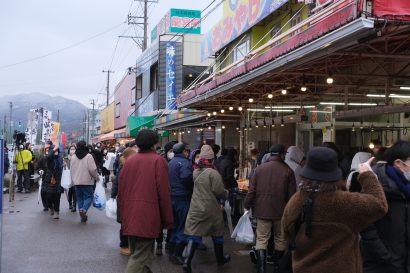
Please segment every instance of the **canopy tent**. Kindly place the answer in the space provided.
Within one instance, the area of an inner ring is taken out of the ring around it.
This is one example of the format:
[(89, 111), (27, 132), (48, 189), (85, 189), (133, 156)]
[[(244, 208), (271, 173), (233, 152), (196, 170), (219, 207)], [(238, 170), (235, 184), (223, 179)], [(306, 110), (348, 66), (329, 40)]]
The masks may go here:
[(135, 137), (141, 128), (153, 128), (154, 124), (154, 120), (156, 119), (156, 116), (129, 116), (128, 119), (128, 126), (130, 131), (130, 135), (131, 137)]

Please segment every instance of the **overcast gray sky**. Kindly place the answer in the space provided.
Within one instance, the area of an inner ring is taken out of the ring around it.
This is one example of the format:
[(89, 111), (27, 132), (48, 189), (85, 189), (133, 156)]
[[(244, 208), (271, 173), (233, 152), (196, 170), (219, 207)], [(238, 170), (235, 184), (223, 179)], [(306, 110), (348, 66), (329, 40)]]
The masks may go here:
[[(99, 105), (105, 102), (104, 94), (106, 83), (106, 74), (101, 71), (109, 68), (115, 71), (111, 79), (111, 92), (129, 67), (135, 65), (135, 58), (140, 54), (140, 50), (131, 39), (119, 39), (115, 56), (113, 52), (119, 35), (135, 35), (136, 30), (142, 36), (142, 29), (125, 24), (128, 12), (142, 14), (139, 1), (130, 0), (72, 0), (68, 1), (44, 0), (37, 1), (29, 0), (0, 0), (0, 96), (21, 93), (40, 92), (52, 95), (58, 95), (77, 100), (88, 106), (91, 99), (98, 99)], [(188, 1), (184, 0), (159, 0), (158, 4), (152, 4), (149, 11), (149, 32), (170, 8), (203, 9), (213, 1), (207, 0)], [(47, 54), (74, 44), (110, 29), (112, 30), (89, 41), (45, 58), (26, 63), (4, 68), (4, 66), (16, 63)], [(206, 33), (221, 16), (221, 7), (202, 23), (202, 32)]]

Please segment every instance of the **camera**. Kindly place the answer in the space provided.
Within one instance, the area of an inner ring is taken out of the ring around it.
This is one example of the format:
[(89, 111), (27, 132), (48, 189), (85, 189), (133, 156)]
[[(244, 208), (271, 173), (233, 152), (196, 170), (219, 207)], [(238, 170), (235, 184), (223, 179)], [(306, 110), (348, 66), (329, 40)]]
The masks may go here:
[(23, 146), (26, 141), (26, 137), (25, 133), (20, 132), (16, 131), (15, 131), (13, 135), (13, 140), (15, 141), (16, 147), (20, 147), (22, 144)]

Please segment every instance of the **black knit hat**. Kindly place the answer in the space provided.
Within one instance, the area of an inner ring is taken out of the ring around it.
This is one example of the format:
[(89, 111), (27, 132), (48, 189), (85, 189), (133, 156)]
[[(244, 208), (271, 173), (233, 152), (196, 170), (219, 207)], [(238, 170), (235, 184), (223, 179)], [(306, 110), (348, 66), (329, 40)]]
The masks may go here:
[(314, 147), (308, 152), (306, 164), (301, 171), (300, 176), (308, 179), (313, 180), (325, 182), (332, 182), (340, 180), (342, 177), (342, 172), (338, 165), (338, 157), (337, 153), (333, 150), (329, 148), (325, 147)]

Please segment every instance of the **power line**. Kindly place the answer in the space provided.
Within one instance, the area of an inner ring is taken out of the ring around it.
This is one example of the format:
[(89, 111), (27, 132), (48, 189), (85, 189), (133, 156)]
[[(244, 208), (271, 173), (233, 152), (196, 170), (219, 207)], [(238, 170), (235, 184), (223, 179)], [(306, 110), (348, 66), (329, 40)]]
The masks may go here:
[(102, 32), (92, 36), (86, 39), (73, 44), (68, 46), (51, 52), (43, 55), (32, 58), (22, 61), (14, 63), (1, 66), (0, 65), (0, 69), (3, 69), (23, 64), (31, 62), (48, 57), (70, 49), (87, 42), (98, 37), (107, 33), (117, 28), (127, 22), (121, 22), (121, 23)]

